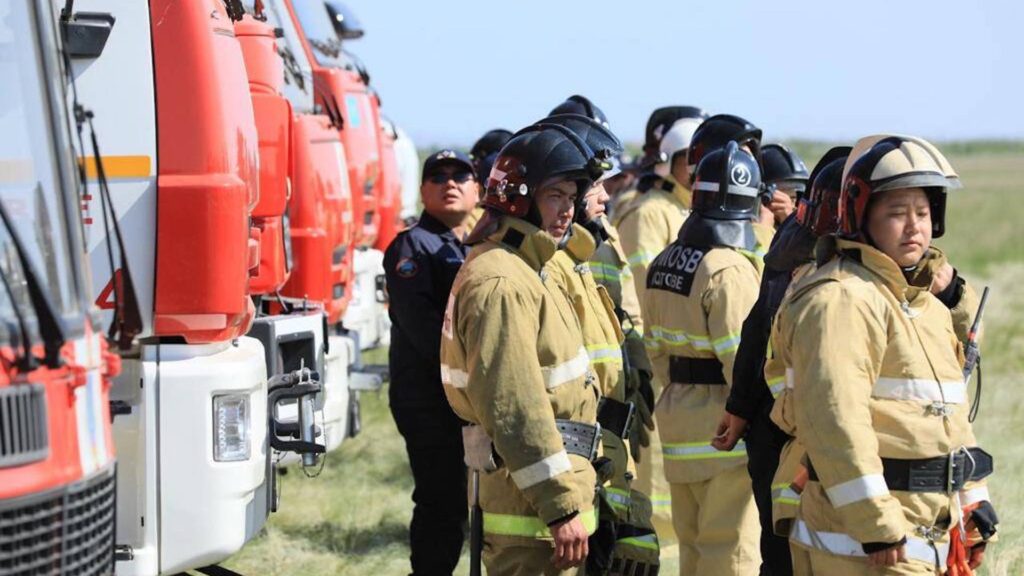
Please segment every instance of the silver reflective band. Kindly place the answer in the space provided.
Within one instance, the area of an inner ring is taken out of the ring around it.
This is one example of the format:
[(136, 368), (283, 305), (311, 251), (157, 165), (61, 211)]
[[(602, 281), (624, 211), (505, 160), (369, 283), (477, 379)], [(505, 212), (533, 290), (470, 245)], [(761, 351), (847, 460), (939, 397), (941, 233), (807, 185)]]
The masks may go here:
[(851, 504), (874, 497), (890, 494), (884, 478), (881, 474), (870, 474), (825, 489), (831, 504), (837, 508)]
[(528, 466), (511, 472), (511, 476), (518, 489), (524, 490), (539, 483), (550, 479), (558, 475), (572, 470), (572, 466), (566, 451), (562, 450)]
[(740, 457), (746, 457), (746, 449), (744, 441), (739, 441), (732, 451), (720, 451), (710, 445), (709, 440), (704, 442), (682, 443), (664, 443), (662, 447), (663, 457), (668, 460), (685, 460), (714, 459)]
[(940, 382), (927, 379), (910, 379), (881, 377), (877, 380), (872, 389), (872, 396), (880, 399), (903, 400), (926, 402), (942, 402), (948, 404), (962, 404), (966, 403), (967, 392), (966, 383), (962, 381)]
[[(727, 186), (727, 193), (730, 194), (751, 197), (756, 197), (759, 193), (759, 189), (754, 187), (733, 185), (731, 184)], [(694, 188), (696, 190), (715, 192), (720, 189), (720, 184), (716, 182), (706, 182), (697, 182)]]
[[(803, 520), (797, 519), (793, 524), (790, 540), (807, 547), (840, 556), (857, 557), (867, 558), (867, 554), (863, 550), (861, 543), (855, 540), (847, 534), (819, 531), (809, 528)], [(907, 558), (921, 561), (933, 566), (946, 566), (949, 547), (948, 543), (934, 545), (928, 541), (914, 536), (907, 536), (905, 550)]]
[(774, 502), (795, 505), (799, 505), (801, 497), (801, 495), (791, 488), (789, 483), (772, 485), (772, 498)]
[(551, 389), (571, 381), (585, 376), (589, 368), (590, 362), (590, 358), (585, 348), (581, 347), (576, 357), (564, 363), (549, 367), (542, 367), (541, 369), (547, 389)]
[(445, 364), (441, 364), (441, 380), (443, 384), (452, 386), (456, 388), (466, 388), (469, 376), (468, 373), (458, 369), (452, 368)]
[(788, 389), (795, 389), (795, 374), (793, 368), (786, 368), (785, 373), (785, 387)]
[(602, 363), (615, 362), (622, 363), (622, 358), (621, 349), (616, 345), (596, 345), (587, 348), (590, 361), (595, 364)]
[(987, 486), (980, 486), (967, 490), (962, 490), (959, 495), (961, 507), (965, 507), (983, 501), (991, 501), (989, 492)]

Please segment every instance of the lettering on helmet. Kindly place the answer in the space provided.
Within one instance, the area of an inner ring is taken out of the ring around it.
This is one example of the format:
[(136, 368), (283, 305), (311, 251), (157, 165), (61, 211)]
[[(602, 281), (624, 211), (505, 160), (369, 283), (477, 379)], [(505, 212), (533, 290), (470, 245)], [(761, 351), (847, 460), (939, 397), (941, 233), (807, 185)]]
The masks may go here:
[(706, 249), (673, 243), (652, 262), (647, 278), (647, 289), (670, 291), (685, 296), (689, 296), (693, 284), (694, 276), (706, 254)]

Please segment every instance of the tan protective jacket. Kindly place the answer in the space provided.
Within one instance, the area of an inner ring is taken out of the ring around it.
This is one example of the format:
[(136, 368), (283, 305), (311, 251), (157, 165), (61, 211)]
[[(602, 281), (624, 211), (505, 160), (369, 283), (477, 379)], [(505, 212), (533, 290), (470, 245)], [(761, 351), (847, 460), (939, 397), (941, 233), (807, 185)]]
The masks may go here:
[[(865, 244), (838, 239), (839, 255), (800, 282), (777, 317), (772, 350), (788, 370), (796, 431), (821, 482), (809, 482), (801, 497), (800, 512), (792, 537), (797, 543), (830, 551), (854, 549), (858, 543), (892, 543), (908, 537), (908, 550), (921, 548), (923, 534), (943, 547), (948, 538), (948, 520), (956, 511), (952, 493), (890, 491), (882, 475), (882, 458), (915, 459), (945, 456), (976, 443), (968, 417), (967, 393), (962, 374), (963, 349), (954, 331), (950, 311), (923, 287), (909, 286), (900, 268), (888, 256)], [(969, 483), (960, 494), (960, 506), (989, 498), (983, 483)]]
[[(676, 241), (657, 257), (649, 271), (648, 289), (644, 297), (645, 339), (656, 377), (667, 384), (656, 411), (657, 425), (661, 436), (666, 478), (673, 483), (689, 483), (707, 480), (722, 471), (746, 463), (745, 445), (741, 442), (731, 452), (719, 452), (710, 445), (729, 394), (734, 361), (744, 320), (757, 299), (763, 262), (755, 256), (729, 247), (701, 248)], [(726, 385), (710, 385), (678, 382), (672, 367), (674, 363), (685, 363), (687, 359), (707, 359), (719, 361)]]
[(615, 308), (622, 314), (621, 327), (626, 339), (626, 352), (630, 367), (650, 373), (651, 367), (643, 346), (643, 319), (634, 279), (624, 252), (618, 232), (606, 219), (601, 218), (607, 237), (597, 248), (590, 261), (590, 267), (595, 281), (606, 290)]
[(653, 187), (633, 200), (623, 211), (617, 225), (623, 248), (627, 256), (627, 260), (633, 272), (636, 291), (642, 303), (646, 284), (647, 269), (653, 259), (675, 240), (683, 223), (689, 215), (692, 195), (690, 190), (669, 176), (656, 183)]
[(598, 394), (580, 326), (570, 301), (546, 269), (558, 248), (553, 237), (520, 219), (504, 217), (495, 233), (471, 250), (453, 285), (445, 316), (441, 346), (442, 378), (450, 405), (462, 419), (483, 426), (504, 466), (493, 472), (481, 473), (480, 500), (484, 513), (484, 530), (492, 537), (522, 539), (551, 538), (547, 524), (577, 512), (590, 532), (596, 527), (594, 502), (595, 471), (586, 458), (567, 454), (556, 426), (555, 418), (595, 424)]
[[(793, 378), (786, 379), (786, 367), (778, 355), (773, 354), (774, 347), (784, 345), (777, 323), (773, 327), (765, 369), (766, 381), (775, 400), (771, 416), (774, 423), (786, 433), (794, 438), (784, 447), (772, 486), (773, 506), (773, 519), (778, 535), (788, 535), (790, 521), (796, 517), (800, 499), (799, 491), (793, 481), (806, 470), (803, 464), (803, 459), (806, 452), (797, 438), (792, 389)], [(956, 306), (950, 310), (955, 334), (960, 342), (966, 344), (967, 335), (973, 322), (980, 299), (969, 283), (965, 283), (962, 295)], [(932, 246), (919, 268), (922, 272), (918, 287), (930, 286), (932, 273), (947, 262), (945, 254), (936, 247)], [(803, 289), (801, 282), (817, 268), (813, 263), (809, 263), (795, 270), (786, 297), (780, 305), (779, 314), (785, 309), (792, 294)], [(787, 352), (786, 357), (791, 356), (792, 352)]]
[(612, 200), (613, 206), (611, 212), (611, 224), (617, 228), (625, 214), (627, 214), (631, 205), (640, 195), (639, 189), (632, 188), (618, 194)]

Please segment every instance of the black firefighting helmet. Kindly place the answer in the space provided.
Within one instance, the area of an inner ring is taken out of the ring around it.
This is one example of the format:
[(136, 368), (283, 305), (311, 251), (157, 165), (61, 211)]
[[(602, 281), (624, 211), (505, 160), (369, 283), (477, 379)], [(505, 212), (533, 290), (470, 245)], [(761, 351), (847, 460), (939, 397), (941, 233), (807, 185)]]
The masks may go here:
[(822, 236), (834, 233), (838, 227), (838, 210), (842, 181), (843, 168), (852, 148), (847, 146), (831, 148), (819, 161), (812, 171), (807, 181), (807, 192), (798, 200), (795, 219), (798, 223), (816, 236)]
[(696, 169), (703, 157), (716, 149), (723, 147), (730, 141), (735, 141), (741, 146), (747, 146), (755, 159), (760, 163), (760, 146), (762, 135), (762, 131), (750, 122), (738, 116), (726, 114), (720, 114), (711, 117), (704, 121), (694, 134), (690, 144), (687, 159), (691, 177), (691, 181), (695, 179)]
[(512, 137), (512, 132), (501, 128), (488, 131), (475, 142), (470, 151), (470, 156), (473, 162), (478, 182), (485, 184), (497, 154), (501, 149)]
[(599, 160), (580, 137), (568, 128), (555, 124), (535, 124), (516, 133), (497, 155), (486, 186), (486, 192), (482, 202), (485, 207), (498, 212), (525, 219), (539, 225), (539, 215), (533, 202), (536, 193), (545, 186), (567, 180), (576, 182), (578, 195), (584, 194), (600, 176), (607, 164)]
[(738, 142), (730, 141), (724, 145), (704, 156), (697, 168), (695, 181), (692, 191), (692, 210), (705, 218), (721, 220), (750, 220), (757, 217), (760, 211), (761, 172), (755, 157), (740, 148)]
[(332, 24), (339, 39), (344, 40), (353, 40), (358, 39), (364, 36), (365, 31), (360, 21), (346, 4), (337, 0), (325, 0), (325, 4), (329, 13)]
[(645, 167), (669, 160), (667, 158), (663, 158), (660, 151), (661, 140), (667, 131), (679, 120), (689, 118), (704, 120), (708, 118), (708, 114), (699, 107), (691, 106), (667, 106), (655, 110), (649, 117), (645, 130), (645, 139), (643, 149), (643, 158), (640, 163)]
[(868, 240), (864, 228), (871, 196), (887, 191), (908, 188), (922, 188), (928, 196), (931, 212), (933, 238), (940, 238), (944, 233), (944, 224), (946, 205), (946, 193), (948, 189), (962, 187), (959, 178), (947, 160), (933, 145), (922, 139), (908, 136), (872, 136), (859, 141), (845, 164), (839, 209), (840, 235), (853, 239)]
[(785, 187), (796, 190), (799, 197), (806, 188), (809, 175), (806, 166), (801, 158), (789, 148), (781, 144), (767, 144), (761, 150), (761, 157), (762, 177), (765, 184), (773, 191), (772, 187)]
[(567, 99), (549, 112), (549, 116), (561, 114), (579, 114), (596, 121), (606, 127), (610, 127), (607, 117), (600, 108), (595, 105), (592, 101), (585, 97), (580, 95), (572, 95)]
[[(540, 120), (537, 124), (557, 124), (570, 129), (580, 137), (599, 160), (608, 162), (609, 166), (603, 172), (598, 180), (604, 180), (622, 172), (620, 159), (623, 149), (621, 141), (606, 127), (597, 121), (578, 114), (556, 114)], [(577, 199), (576, 211), (574, 217), (577, 222), (586, 222), (586, 194), (580, 194)]]

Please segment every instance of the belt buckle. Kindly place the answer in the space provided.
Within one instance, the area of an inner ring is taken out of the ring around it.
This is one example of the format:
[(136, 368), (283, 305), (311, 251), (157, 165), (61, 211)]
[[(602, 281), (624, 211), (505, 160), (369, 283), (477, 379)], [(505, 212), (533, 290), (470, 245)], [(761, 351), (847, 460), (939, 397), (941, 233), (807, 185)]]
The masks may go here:
[(948, 455), (947, 464), (946, 493), (953, 493), (955, 485), (955, 473), (956, 467), (955, 457), (958, 452), (953, 452)]
[(594, 433), (590, 449), (590, 456), (588, 460), (593, 463), (597, 458), (600, 443), (601, 435), (601, 427), (600, 423), (594, 423)]

